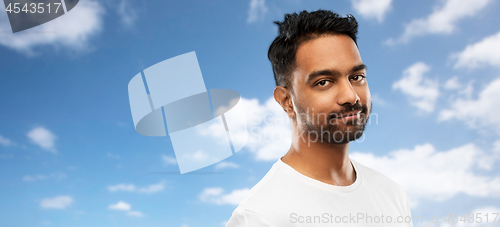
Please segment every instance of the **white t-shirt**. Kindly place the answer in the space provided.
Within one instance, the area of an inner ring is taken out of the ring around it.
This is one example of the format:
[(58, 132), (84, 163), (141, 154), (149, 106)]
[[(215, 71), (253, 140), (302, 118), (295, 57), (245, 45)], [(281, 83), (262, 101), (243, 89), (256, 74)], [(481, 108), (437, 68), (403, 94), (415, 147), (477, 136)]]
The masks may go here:
[(227, 227), (258, 227), (331, 226), (397, 226), (412, 227), (410, 207), (407, 196), (401, 186), (379, 172), (364, 166), (351, 159), (352, 164), (356, 172), (356, 179), (354, 183), (348, 186), (337, 186), (328, 184), (303, 175), (279, 159), (265, 176), (250, 191), (244, 199), (234, 211), (226, 226)]

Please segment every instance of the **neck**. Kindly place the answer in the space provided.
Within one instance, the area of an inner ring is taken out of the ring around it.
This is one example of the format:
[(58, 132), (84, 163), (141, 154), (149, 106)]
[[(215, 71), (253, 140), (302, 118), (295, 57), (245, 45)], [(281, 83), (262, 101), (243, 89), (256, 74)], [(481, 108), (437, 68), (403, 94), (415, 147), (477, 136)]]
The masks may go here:
[[(307, 141), (307, 133), (303, 133), (306, 136), (300, 137), (300, 132), (292, 134), (292, 144), (287, 154), (282, 157), (281, 160), (302, 174), (325, 183), (340, 186), (344, 186), (351, 185), (356, 180), (356, 173), (350, 161), (348, 154), (349, 143), (343, 144), (333, 144), (316, 142), (314, 143)], [(292, 131), (296, 132), (299, 130), (294, 130)]]

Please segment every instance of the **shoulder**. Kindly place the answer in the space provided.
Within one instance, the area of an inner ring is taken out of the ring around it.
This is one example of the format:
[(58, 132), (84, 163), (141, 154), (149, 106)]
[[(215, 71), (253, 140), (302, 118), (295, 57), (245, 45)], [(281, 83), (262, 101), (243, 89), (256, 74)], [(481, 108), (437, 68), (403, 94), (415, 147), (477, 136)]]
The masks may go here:
[(247, 210), (254, 211), (259, 210), (260, 206), (267, 204), (273, 200), (279, 199), (282, 196), (279, 196), (282, 189), (287, 187), (287, 177), (284, 173), (281, 166), (276, 162), (272, 167), (260, 181), (253, 187), (249, 191), (238, 207)]
[(399, 213), (399, 215), (407, 216), (411, 216), (409, 201), (408, 197), (402, 186), (396, 182), (385, 175), (373, 169), (363, 165), (351, 159), (351, 161), (355, 164), (362, 176), (364, 181), (365, 185), (372, 195), (376, 196), (378, 200), (388, 201), (392, 201), (392, 203), (387, 205), (385, 208)]
[(387, 193), (389, 193), (402, 199), (406, 200), (407, 196), (404, 190), (401, 185), (396, 182), (385, 175), (352, 159), (351, 160), (362, 175), (365, 182), (368, 187), (372, 190), (381, 190)]
[(226, 226), (226, 227), (239, 226), (259, 227), (262, 226), (269, 227), (273, 226), (270, 221), (262, 214), (272, 213), (273, 206), (269, 206), (269, 204), (279, 204), (279, 200), (283, 198), (280, 194), (280, 187), (287, 187), (283, 185), (283, 179), (282, 172), (279, 165), (274, 164), (264, 177), (253, 187), (250, 190), (234, 211)]
[(300, 198), (304, 190), (305, 186), (302, 181), (292, 174), (287, 169), (284, 163), (277, 161), (262, 179), (253, 187), (250, 190), (241, 202), (238, 207), (244, 210), (255, 212), (261, 214), (265, 214), (266, 217), (274, 216), (293, 206), (297, 203), (297, 199), (289, 199), (292, 198)]
[(227, 221), (226, 227), (273, 227), (273, 225), (258, 213), (248, 210), (240, 206), (234, 210), (231, 217), (228, 222)]

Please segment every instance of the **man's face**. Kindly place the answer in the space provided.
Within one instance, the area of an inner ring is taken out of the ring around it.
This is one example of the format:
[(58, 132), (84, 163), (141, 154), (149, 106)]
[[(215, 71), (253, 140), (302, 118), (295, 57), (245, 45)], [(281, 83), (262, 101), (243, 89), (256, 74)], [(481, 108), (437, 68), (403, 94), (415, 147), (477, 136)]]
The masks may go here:
[[(300, 44), (296, 54), (296, 67), (292, 75), (292, 87), (293, 91), (292, 98), (296, 113), (297, 125), (306, 138), (319, 142), (334, 144), (347, 143), (361, 137), (371, 111), (371, 96), (366, 78), (366, 68), (362, 61), (357, 47), (353, 40), (347, 35), (324, 35)], [(345, 117), (352, 113), (357, 117)]]

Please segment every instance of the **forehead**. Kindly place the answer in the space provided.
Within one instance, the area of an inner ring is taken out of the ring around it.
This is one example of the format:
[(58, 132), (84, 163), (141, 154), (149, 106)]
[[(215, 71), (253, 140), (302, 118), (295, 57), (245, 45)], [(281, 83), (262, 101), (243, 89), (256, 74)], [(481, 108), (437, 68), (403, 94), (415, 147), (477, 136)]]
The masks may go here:
[(324, 35), (305, 42), (299, 45), (296, 54), (295, 60), (296, 66), (293, 74), (294, 81), (301, 83), (305, 81), (310, 73), (320, 70), (334, 70), (346, 75), (355, 66), (362, 64), (362, 60), (357, 47), (354, 41), (349, 36), (341, 34), (335, 35)]

